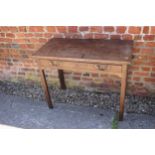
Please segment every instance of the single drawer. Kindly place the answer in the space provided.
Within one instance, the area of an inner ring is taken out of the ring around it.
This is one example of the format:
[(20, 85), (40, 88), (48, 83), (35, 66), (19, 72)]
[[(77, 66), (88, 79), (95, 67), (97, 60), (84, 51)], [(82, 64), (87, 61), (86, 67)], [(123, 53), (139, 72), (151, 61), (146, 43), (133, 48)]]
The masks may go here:
[(40, 67), (43, 68), (50, 68), (61, 69), (70, 71), (81, 72), (92, 72), (106, 74), (111, 74), (120, 76), (121, 74), (121, 66), (117, 65), (101, 64), (88, 63), (74, 62), (63, 61), (49, 60), (40, 60), (39, 63), (40, 63)]
[(39, 63), (40, 68), (44, 69), (47, 68), (51, 68), (52, 66), (51, 62), (52, 61), (48, 60), (39, 59), (38, 61), (37, 59), (38, 65)]

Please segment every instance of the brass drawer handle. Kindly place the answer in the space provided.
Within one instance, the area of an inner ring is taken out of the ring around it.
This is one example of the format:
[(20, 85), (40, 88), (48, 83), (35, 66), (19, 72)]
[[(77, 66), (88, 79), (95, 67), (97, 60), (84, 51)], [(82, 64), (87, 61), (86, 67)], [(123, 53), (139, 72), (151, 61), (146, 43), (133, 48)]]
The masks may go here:
[(105, 71), (108, 67), (108, 65), (103, 65), (97, 64), (97, 68), (100, 70)]

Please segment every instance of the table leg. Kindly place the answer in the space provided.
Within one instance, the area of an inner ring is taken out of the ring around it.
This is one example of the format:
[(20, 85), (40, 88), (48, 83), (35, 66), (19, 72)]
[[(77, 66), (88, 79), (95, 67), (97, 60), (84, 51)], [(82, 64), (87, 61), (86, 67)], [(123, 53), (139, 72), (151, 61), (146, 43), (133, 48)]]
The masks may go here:
[(61, 89), (66, 89), (65, 79), (64, 76), (64, 71), (60, 69), (58, 69), (58, 73), (60, 84)]
[(45, 95), (46, 100), (48, 104), (49, 109), (50, 108), (53, 108), (53, 106), (50, 95), (47, 82), (45, 75), (44, 69), (40, 69), (41, 79), (42, 88), (43, 88)]
[(127, 71), (127, 65), (122, 65), (122, 72), (121, 85), (120, 100), (120, 106), (119, 117), (119, 121), (122, 121), (123, 120), (124, 106), (125, 95), (126, 89), (126, 85)]

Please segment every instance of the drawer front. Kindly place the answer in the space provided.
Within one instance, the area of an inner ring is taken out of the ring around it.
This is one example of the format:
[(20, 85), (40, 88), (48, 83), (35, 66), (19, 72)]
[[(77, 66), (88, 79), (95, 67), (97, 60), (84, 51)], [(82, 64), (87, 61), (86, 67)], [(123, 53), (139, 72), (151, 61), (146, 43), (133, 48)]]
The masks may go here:
[(50, 60), (44, 60), (40, 59), (39, 58), (38, 63), (41, 69), (42, 67), (43, 69), (46, 68), (51, 68), (52, 67), (51, 62)]
[(116, 65), (98, 64), (88, 63), (74, 62), (60, 61), (50, 60), (52, 61), (48, 60), (40, 60), (40, 67), (45, 68), (49, 68), (62, 69), (70, 71), (81, 72), (94, 72), (105, 74), (103, 73), (107, 74), (111, 74), (120, 76), (121, 74), (121, 66)]

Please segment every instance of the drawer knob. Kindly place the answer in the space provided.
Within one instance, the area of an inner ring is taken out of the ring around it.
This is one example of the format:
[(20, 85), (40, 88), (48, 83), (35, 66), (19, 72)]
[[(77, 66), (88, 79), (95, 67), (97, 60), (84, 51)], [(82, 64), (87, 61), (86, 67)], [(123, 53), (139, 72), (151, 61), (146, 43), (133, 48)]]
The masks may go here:
[(58, 66), (58, 62), (54, 61), (51, 62), (52, 66), (58, 67), (56, 66)]
[(97, 67), (99, 70), (105, 71), (106, 70), (108, 66), (106, 65), (102, 65), (98, 64)]

